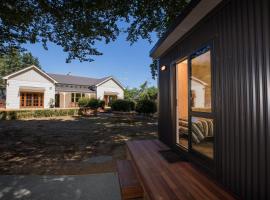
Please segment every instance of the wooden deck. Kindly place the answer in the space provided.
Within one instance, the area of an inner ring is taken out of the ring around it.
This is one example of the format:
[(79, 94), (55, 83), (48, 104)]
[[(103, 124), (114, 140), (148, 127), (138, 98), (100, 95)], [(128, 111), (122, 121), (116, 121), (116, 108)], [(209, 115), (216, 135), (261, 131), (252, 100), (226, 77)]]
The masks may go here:
[(168, 163), (161, 155), (159, 151), (170, 149), (158, 140), (142, 140), (140, 141), (131, 141), (127, 142), (127, 148), (129, 156), (133, 163), (137, 174), (145, 192), (147, 194), (146, 199), (170, 200), (174, 199), (189, 200), (215, 200), (219, 199), (224, 200), (235, 199), (235, 197), (226, 191), (213, 180), (204, 174), (190, 163), (182, 161), (180, 161), (173, 163)]

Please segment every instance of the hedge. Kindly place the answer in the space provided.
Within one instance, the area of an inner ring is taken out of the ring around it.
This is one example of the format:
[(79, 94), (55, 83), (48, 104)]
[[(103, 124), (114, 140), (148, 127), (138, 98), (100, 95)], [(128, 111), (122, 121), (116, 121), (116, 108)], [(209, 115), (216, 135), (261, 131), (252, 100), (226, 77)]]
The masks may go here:
[(119, 111), (128, 112), (134, 110), (135, 105), (134, 102), (127, 100), (118, 99), (118, 100), (113, 101), (111, 105), (111, 109), (114, 111)]
[(4, 111), (6, 110), (0, 111), (0, 120), (23, 119), (26, 118), (35, 118), (46, 117), (65, 116), (70, 116), (79, 115), (79, 109), (44, 109), (42, 110), (24, 110)]
[(143, 114), (152, 114), (156, 112), (157, 112), (157, 106), (155, 102), (150, 100), (139, 100), (136, 105), (136, 112)]
[(99, 100), (97, 99), (91, 98), (93, 99), (90, 99), (87, 106), (91, 109), (95, 110), (99, 108)]
[(103, 100), (99, 100), (99, 108), (100, 108), (104, 109), (105, 107), (105, 101)]
[(80, 98), (78, 102), (79, 107), (82, 108), (89, 108), (93, 109), (102, 108), (102, 110), (105, 106), (105, 102), (104, 100), (94, 99), (96, 98), (92, 98), (82, 97), (84, 98)]

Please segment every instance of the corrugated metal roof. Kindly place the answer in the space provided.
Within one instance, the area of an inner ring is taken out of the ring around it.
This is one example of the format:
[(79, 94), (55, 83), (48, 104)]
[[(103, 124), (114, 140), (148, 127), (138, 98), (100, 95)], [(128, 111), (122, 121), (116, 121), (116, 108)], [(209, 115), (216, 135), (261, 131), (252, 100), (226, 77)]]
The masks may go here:
[(56, 74), (48, 73), (48, 75), (54, 79), (59, 83), (65, 84), (80, 85), (89, 85), (87, 86), (95, 85), (107, 79), (108, 77), (101, 78), (99, 79), (87, 77), (76, 76), (70, 75), (66, 75)]
[(72, 86), (72, 87), (68, 85), (60, 85), (56, 84), (55, 90), (57, 91), (55, 92), (75, 92), (90, 93), (94, 93), (96, 92), (89, 87), (91, 86), (87, 87), (88, 86), (82, 87), (78, 86), (76, 87)]

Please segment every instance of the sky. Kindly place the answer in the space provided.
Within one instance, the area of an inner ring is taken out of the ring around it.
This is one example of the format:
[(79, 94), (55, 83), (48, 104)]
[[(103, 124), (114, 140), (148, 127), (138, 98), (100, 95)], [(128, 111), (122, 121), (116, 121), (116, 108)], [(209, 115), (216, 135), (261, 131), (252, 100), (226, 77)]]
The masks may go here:
[(141, 85), (144, 81), (148, 81), (150, 85), (156, 86), (156, 81), (152, 79), (150, 68), (151, 59), (149, 56), (149, 52), (157, 40), (157, 38), (153, 37), (153, 43), (150, 44), (147, 40), (140, 40), (130, 46), (130, 43), (126, 41), (126, 35), (123, 33), (119, 35), (116, 41), (106, 44), (101, 43), (95, 46), (104, 55), (92, 57), (95, 61), (91, 62), (79, 62), (78, 60), (74, 60), (70, 63), (66, 63), (67, 53), (63, 52), (62, 47), (51, 43), (48, 44), (48, 50), (45, 50), (40, 43), (32, 44), (28, 44), (24, 46), (27, 50), (31, 52), (33, 56), (37, 57), (39, 59), (42, 69), (49, 73), (53, 73), (66, 74), (70, 72), (71, 75), (85, 76), (95, 78), (100, 78), (111, 75), (115, 77), (126, 87), (132, 88)]

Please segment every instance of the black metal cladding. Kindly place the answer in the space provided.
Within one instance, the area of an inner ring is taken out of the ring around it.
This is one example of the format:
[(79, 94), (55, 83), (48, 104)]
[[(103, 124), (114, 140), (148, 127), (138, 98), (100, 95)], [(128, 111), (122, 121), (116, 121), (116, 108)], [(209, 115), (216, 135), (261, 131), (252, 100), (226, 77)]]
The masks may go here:
[(160, 102), (159, 107), (160, 116), (159, 121), (159, 131), (160, 139), (169, 145), (174, 147), (175, 133), (175, 106), (176, 102), (175, 89), (175, 74), (173, 64), (175, 61), (189, 55), (196, 50), (209, 42), (213, 42), (213, 47), (212, 51), (214, 55), (213, 64), (215, 68), (215, 90), (216, 128), (216, 146), (215, 175), (226, 187), (234, 192), (244, 199), (270, 199), (270, 63), (270, 42), (269, 38), (270, 34), (270, 18), (269, 14), (270, 10), (270, 4), (268, 0), (232, 0), (225, 3), (214, 11), (202, 21), (189, 33), (182, 40), (177, 42), (166, 54), (160, 57), (160, 65), (167, 65), (168, 69), (159, 73)]

